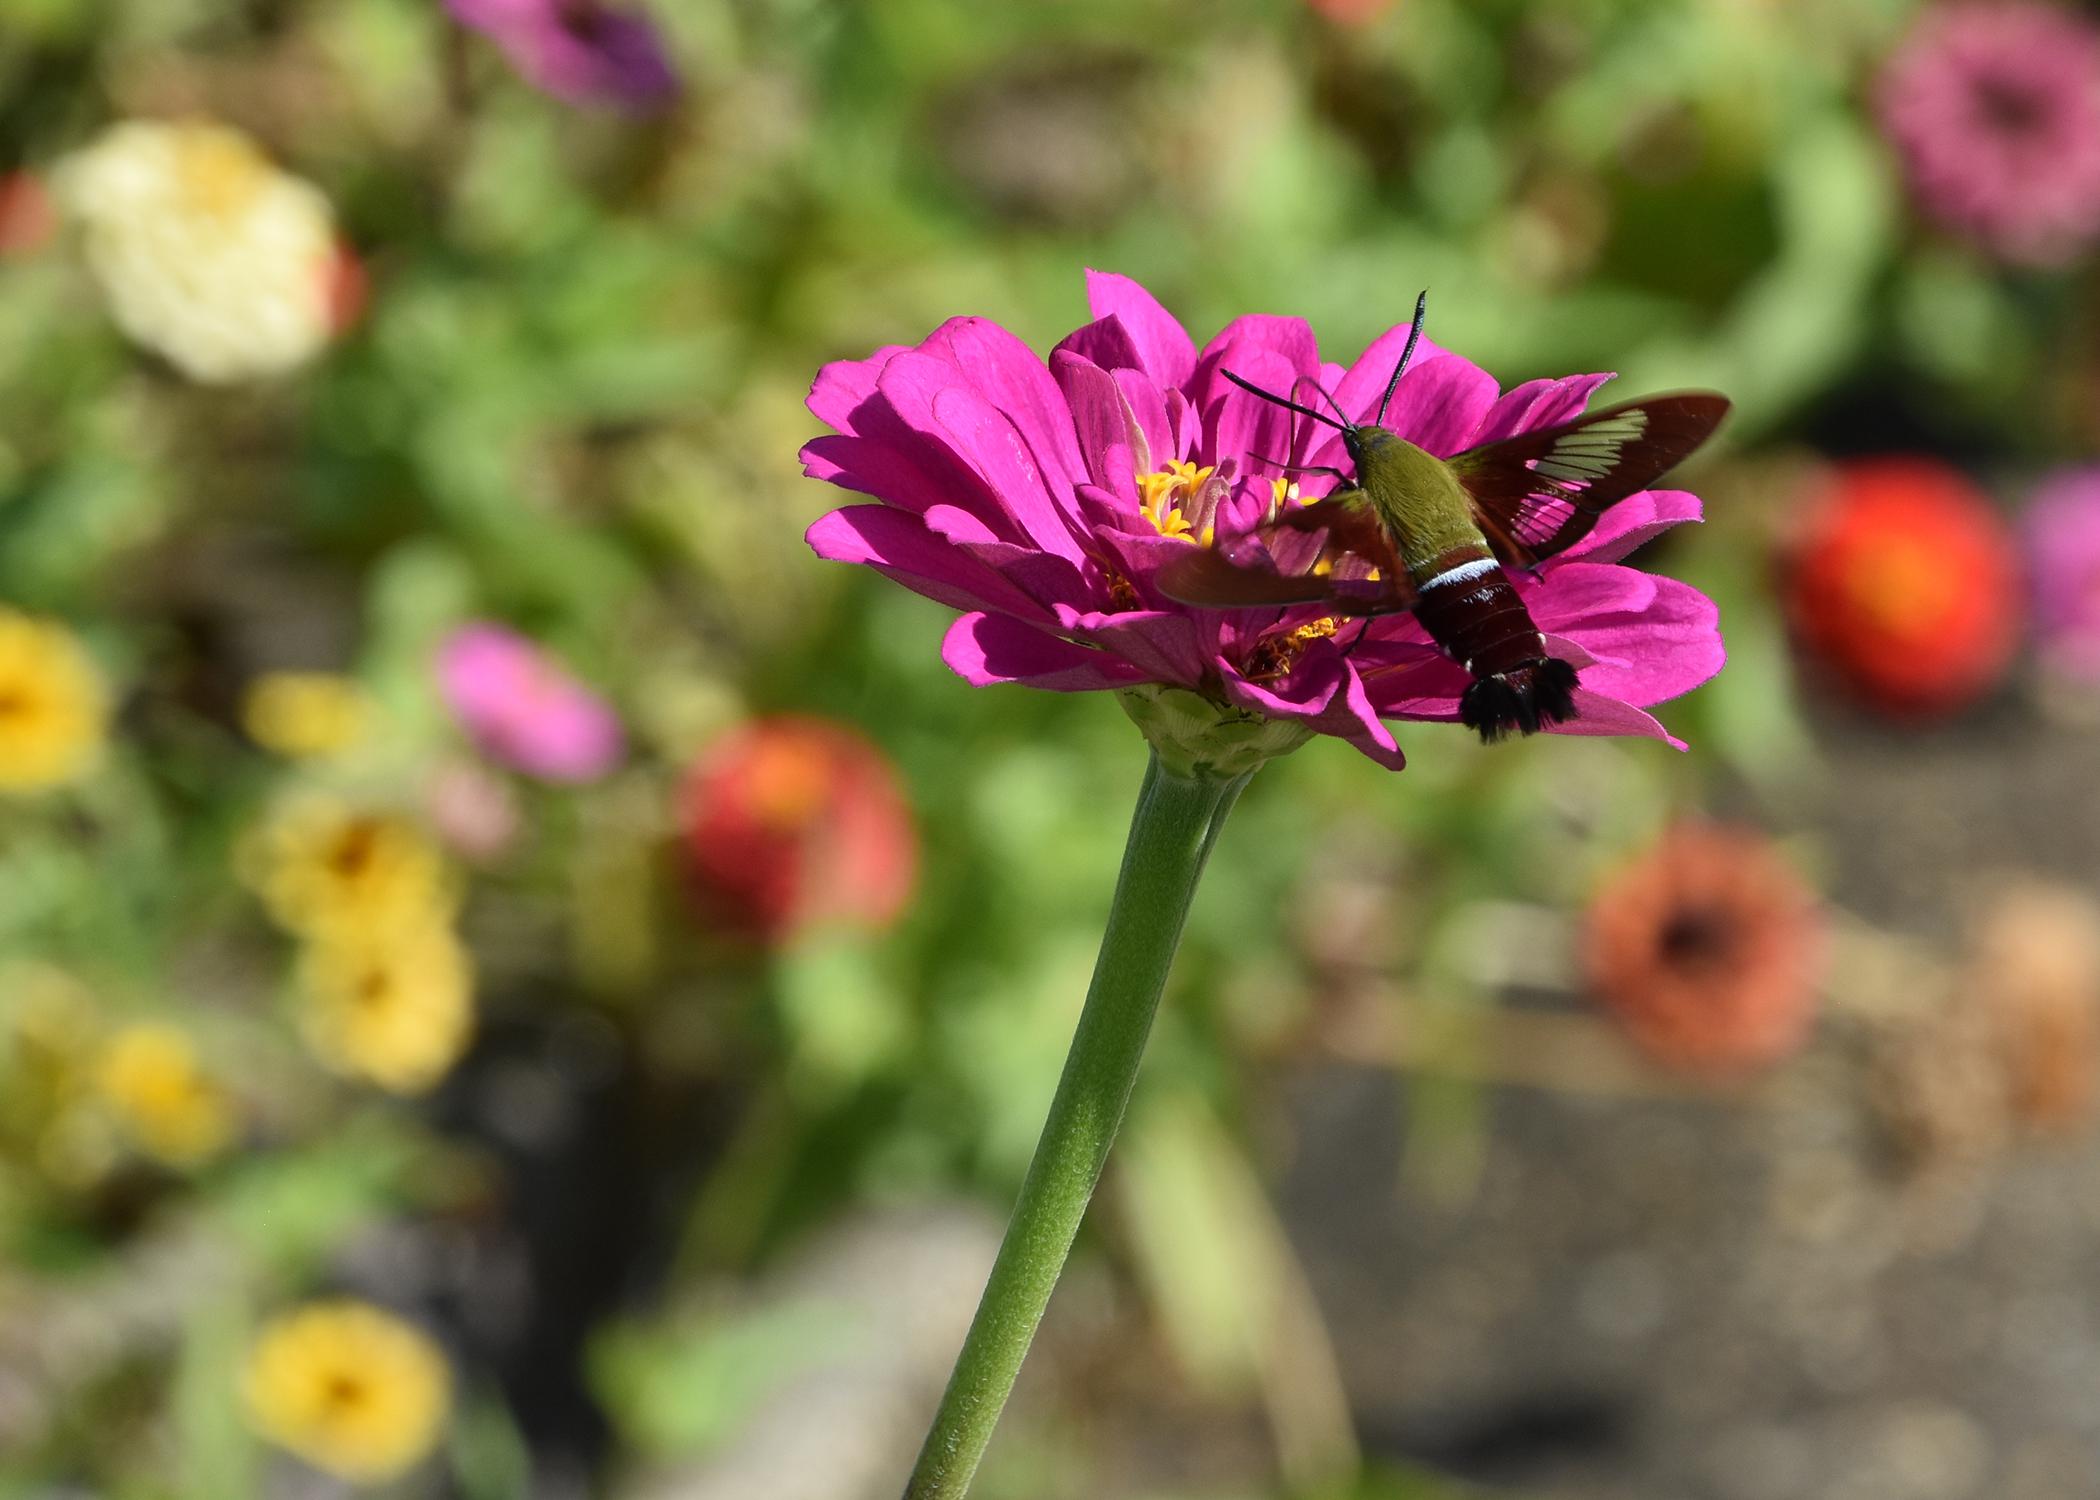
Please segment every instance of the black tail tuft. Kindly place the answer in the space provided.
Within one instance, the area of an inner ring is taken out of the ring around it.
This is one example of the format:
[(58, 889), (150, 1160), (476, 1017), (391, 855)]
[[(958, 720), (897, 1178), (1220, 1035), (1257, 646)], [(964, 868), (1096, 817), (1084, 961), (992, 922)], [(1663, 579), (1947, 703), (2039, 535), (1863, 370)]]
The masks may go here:
[(1513, 729), (1527, 735), (1577, 716), (1572, 693), (1578, 682), (1576, 669), (1563, 659), (1545, 658), (1496, 675), (1475, 679), (1460, 699), (1460, 721), (1479, 732), (1484, 742), (1492, 743)]

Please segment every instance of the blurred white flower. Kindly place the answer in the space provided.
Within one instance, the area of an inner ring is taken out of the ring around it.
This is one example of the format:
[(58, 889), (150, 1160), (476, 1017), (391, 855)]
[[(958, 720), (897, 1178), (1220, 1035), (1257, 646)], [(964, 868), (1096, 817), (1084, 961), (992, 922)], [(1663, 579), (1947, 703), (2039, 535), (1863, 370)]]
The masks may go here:
[(315, 186), (275, 168), (248, 137), (216, 123), (131, 122), (116, 125), (61, 165), (58, 175), (59, 198), (81, 229), (87, 264), (106, 292), (114, 319), (125, 333), (200, 382), (229, 382), (281, 373), (311, 358), (330, 336), (337, 239), (331, 206)]

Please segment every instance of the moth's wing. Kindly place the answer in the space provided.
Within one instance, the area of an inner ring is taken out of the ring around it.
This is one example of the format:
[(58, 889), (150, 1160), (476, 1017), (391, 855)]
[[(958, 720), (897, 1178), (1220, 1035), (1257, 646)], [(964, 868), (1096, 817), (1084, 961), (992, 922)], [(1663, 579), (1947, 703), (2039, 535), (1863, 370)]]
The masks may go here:
[(1730, 401), (1717, 393), (1693, 391), (1640, 398), (1589, 413), (1562, 425), (1526, 433), (1468, 450), (1448, 461), (1470, 498), (1481, 530), (1504, 566), (1530, 567), (1565, 550), (1588, 533), (1602, 513), (1627, 496), (1647, 488), (1707, 440), (1729, 410)]
[[(1319, 603), (1361, 605), (1366, 591), (1345, 589), (1346, 584), (1366, 582), (1361, 573), (1347, 566), (1315, 572), (1279, 573), (1264, 551), (1251, 553), (1248, 561), (1235, 560), (1220, 546), (1191, 546), (1171, 559), (1156, 577), (1159, 590), (1179, 602), (1205, 608), (1234, 608)], [(1391, 552), (1360, 490), (1351, 489), (1309, 504), (1284, 508), (1272, 520), (1254, 529), (1253, 536), (1326, 532), (1331, 540), (1322, 551), (1364, 556), (1371, 567), (1380, 567), (1380, 554)], [(1388, 594), (1405, 585), (1393, 569), (1381, 568), (1379, 582)]]
[(1191, 546), (1168, 562), (1156, 577), (1160, 591), (1180, 603), (1206, 608), (1235, 608), (1327, 602), (1334, 593), (1333, 578), (1310, 574), (1287, 574), (1231, 561), (1214, 547)]

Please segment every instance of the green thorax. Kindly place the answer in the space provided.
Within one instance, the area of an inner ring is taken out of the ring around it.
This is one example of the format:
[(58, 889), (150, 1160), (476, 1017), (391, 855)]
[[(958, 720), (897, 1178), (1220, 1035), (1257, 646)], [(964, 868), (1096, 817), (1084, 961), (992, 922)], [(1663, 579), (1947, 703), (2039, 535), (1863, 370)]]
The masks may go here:
[(1357, 480), (1416, 582), (1459, 559), (1491, 556), (1489, 546), (1474, 520), (1470, 501), (1450, 467), (1432, 454), (1380, 427), (1357, 428)]

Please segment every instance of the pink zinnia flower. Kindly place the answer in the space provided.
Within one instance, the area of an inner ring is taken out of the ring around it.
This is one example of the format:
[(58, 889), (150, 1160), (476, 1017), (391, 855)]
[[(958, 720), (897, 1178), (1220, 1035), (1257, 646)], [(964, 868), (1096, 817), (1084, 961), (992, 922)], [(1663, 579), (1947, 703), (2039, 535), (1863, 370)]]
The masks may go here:
[(451, 15), (462, 24), (490, 36), (525, 80), (544, 92), (572, 104), (604, 104), (638, 112), (664, 107), (679, 93), (680, 83), (655, 24), (645, 16), (590, 0), (446, 0)]
[(1930, 8), (1886, 66), (1878, 91), (1885, 130), (1902, 156), (1913, 191), (1929, 216), (2008, 261), (2041, 265), (2062, 263), (2100, 233), (2100, 27), (2060, 5), (1995, 0)]
[(2059, 471), (2043, 480), (2022, 518), (2030, 604), (2041, 663), (2047, 671), (2069, 683), (2089, 688), (2100, 687), (2100, 466)]
[[(1303, 422), (1227, 382), (1223, 369), (1280, 392), (1302, 377), (1321, 381), (1354, 421), (1369, 420), (1410, 330), (1393, 327), (1347, 367), (1323, 362), (1303, 320), (1266, 316), (1240, 317), (1199, 351), (1183, 328), (1135, 281), (1090, 272), (1091, 322), (1064, 339), (1046, 364), (1009, 332), (981, 318), (953, 318), (920, 344), (826, 366), (814, 383), (809, 409), (839, 430), (804, 447), (805, 472), (882, 501), (843, 507), (818, 520), (807, 537), (821, 557), (865, 564), (962, 612), (943, 644), (946, 663), (974, 685), (1013, 681), (1067, 692), (1175, 685), (1241, 711), (1343, 738), (1389, 768), (1404, 762), (1385, 719), (1455, 721), (1469, 675), (1440, 651), (1410, 614), (1340, 625), (1319, 606), (1203, 611), (1169, 601), (1154, 585), (1165, 561), (1204, 538), (1248, 531), (1276, 505), (1300, 501), (1273, 462), (1340, 463), (1339, 435)], [(1581, 542), (1515, 585), (1553, 647), (1582, 670), (1575, 718), (1560, 733), (1671, 737), (1644, 709), (1710, 678), (1724, 659), (1713, 604), (1691, 587), (1614, 564), (1652, 535), (1701, 515), (1694, 495), (1657, 489), (1620, 501)], [(1486, 371), (1425, 341), (1393, 399), (1387, 426), (1438, 456), (1573, 418), (1608, 375), (1535, 380), (1503, 393)]]
[(624, 752), (620, 724), (607, 704), (531, 641), (500, 625), (483, 622), (461, 627), (444, 642), (438, 657), (439, 684), (452, 710), (479, 747), (491, 757), (522, 772), (552, 782), (576, 783), (592, 780), (613, 769)]

